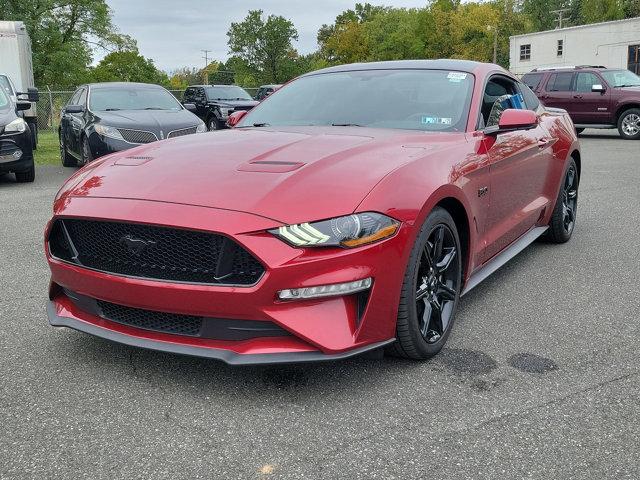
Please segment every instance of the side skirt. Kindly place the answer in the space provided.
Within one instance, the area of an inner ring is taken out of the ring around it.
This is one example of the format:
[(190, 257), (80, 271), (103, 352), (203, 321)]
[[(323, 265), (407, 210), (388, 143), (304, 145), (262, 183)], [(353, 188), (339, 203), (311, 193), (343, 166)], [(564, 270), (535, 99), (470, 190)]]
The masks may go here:
[(534, 227), (500, 253), (494, 257), (481, 268), (472, 275), (465, 286), (461, 296), (465, 295), (522, 251), (544, 233), (549, 227), (546, 226), (542, 227)]

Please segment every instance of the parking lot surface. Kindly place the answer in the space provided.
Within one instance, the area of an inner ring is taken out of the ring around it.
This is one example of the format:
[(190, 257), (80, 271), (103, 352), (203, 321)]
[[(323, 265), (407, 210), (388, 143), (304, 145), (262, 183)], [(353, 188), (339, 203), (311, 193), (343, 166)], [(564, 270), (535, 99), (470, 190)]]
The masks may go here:
[(433, 360), (421, 363), (394, 359), (354, 359), (338, 363), (294, 366), (232, 368), (218, 362), (130, 348), (70, 330), (49, 327), (45, 316), (49, 272), (43, 254), (43, 227), (51, 214), (52, 197), (72, 169), (39, 167), (34, 185), (17, 185), (11, 176), (0, 177), (0, 479), (37, 478), (129, 479), (134, 478), (400, 478), (522, 478), (579, 479), (640, 478), (640, 326), (640, 142), (624, 141), (609, 133), (587, 131), (582, 141), (583, 165), (577, 224), (572, 241), (560, 246), (536, 243), (463, 299), (454, 330), (444, 351)]

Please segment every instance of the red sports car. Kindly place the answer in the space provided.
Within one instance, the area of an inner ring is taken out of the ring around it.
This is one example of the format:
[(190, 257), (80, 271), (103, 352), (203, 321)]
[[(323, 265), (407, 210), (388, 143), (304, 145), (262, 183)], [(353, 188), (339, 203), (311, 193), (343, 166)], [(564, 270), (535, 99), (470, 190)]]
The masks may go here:
[(129, 345), (223, 360), (231, 364), (296, 362), (340, 359), (383, 347), (393, 354), (420, 360), (438, 353), (450, 335), (459, 298), (543, 234), (551, 242), (566, 242), (571, 237), (576, 220), (581, 158), (574, 126), (564, 110), (543, 108), (529, 88), (499, 66), (468, 61), (436, 60), (387, 62), (333, 67), (299, 77), (243, 117), (231, 131), (172, 139), (109, 155), (84, 167), (68, 180), (55, 198), (53, 217), (46, 228), (46, 255), (52, 272), (48, 309), (49, 322)]

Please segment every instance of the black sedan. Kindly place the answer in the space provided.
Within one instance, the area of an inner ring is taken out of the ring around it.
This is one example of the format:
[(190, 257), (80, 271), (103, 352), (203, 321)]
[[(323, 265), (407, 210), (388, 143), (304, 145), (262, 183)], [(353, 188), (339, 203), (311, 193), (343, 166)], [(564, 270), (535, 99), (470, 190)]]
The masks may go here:
[(18, 182), (33, 182), (35, 178), (35, 172), (31, 131), (25, 120), (18, 115), (18, 111), (28, 110), (31, 106), (30, 102), (17, 100), (16, 104), (7, 96), (3, 89), (0, 89), (0, 174), (14, 172)]
[(61, 158), (64, 166), (78, 166), (104, 155), (160, 140), (186, 135), (206, 132), (206, 126), (199, 118), (189, 111), (195, 109), (194, 105), (183, 105), (167, 90), (157, 85), (133, 83), (120, 83), (114, 82), (83, 85), (78, 88), (62, 112), (59, 133)]

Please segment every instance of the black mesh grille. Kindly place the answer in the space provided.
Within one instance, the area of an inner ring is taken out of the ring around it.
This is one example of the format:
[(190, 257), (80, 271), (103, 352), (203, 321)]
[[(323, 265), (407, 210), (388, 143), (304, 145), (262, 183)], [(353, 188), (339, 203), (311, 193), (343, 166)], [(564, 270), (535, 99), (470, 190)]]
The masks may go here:
[(177, 130), (170, 132), (167, 138), (171, 138), (183, 136), (193, 134), (195, 134), (197, 130), (197, 127), (191, 127), (189, 128), (188, 128)]
[(143, 144), (150, 143), (158, 140), (157, 136), (153, 132), (127, 129), (118, 129), (124, 140), (130, 143)]
[(184, 282), (229, 285), (251, 285), (257, 282), (264, 271), (262, 265), (249, 253), (232, 240), (219, 234), (164, 227), (104, 221), (67, 219), (55, 221), (48, 241), (52, 255), (60, 259), (105, 272), (152, 279)]
[(198, 336), (202, 327), (203, 318), (194, 316), (167, 313), (138, 309), (114, 304), (102, 301), (97, 302), (105, 318), (115, 322), (143, 329), (175, 334), (191, 336)]

